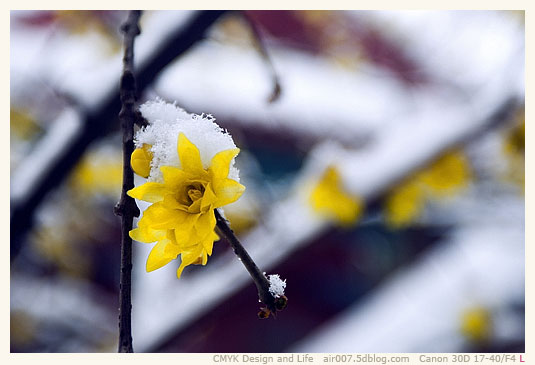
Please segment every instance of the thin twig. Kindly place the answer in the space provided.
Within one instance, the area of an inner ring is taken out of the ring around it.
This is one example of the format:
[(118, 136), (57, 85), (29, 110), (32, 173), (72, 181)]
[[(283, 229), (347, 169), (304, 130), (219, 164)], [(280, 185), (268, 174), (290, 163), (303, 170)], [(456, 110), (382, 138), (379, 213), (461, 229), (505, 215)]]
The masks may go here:
[(124, 43), (123, 72), (120, 85), (120, 96), (122, 107), (119, 116), (123, 133), (123, 181), (121, 197), (119, 202), (115, 208), (115, 213), (122, 218), (120, 289), (119, 306), (119, 341), (118, 352), (133, 352), (131, 329), (131, 281), (132, 259), (132, 240), (128, 235), (133, 226), (133, 218), (139, 216), (139, 211), (134, 199), (127, 195), (127, 191), (134, 188), (134, 175), (130, 163), (130, 157), (134, 149), (133, 135), (136, 118), (135, 104), (136, 98), (136, 89), (134, 73), (134, 39), (140, 32), (138, 22), (142, 11), (129, 11), (128, 18), (121, 28), (124, 33)]
[[(33, 225), (34, 213), (50, 191), (58, 187), (78, 161), (90, 144), (113, 130), (111, 126), (115, 123), (116, 111), (121, 107), (119, 92), (115, 92), (103, 101), (96, 110), (89, 111), (82, 117), (83, 123), (83, 128), (54, 158), (47, 166), (51, 166), (41, 176), (38, 180), (32, 183), (33, 189), (19, 200), (11, 202), (10, 233), (10, 255), (12, 260), (17, 256), (24, 242), (24, 236)], [(178, 27), (141, 66), (136, 76), (137, 90), (141, 92), (154, 81), (158, 74), (170, 63), (187, 52), (196, 43), (203, 40), (207, 31), (226, 11), (222, 10), (214, 11), (197, 11), (187, 24)]]
[(272, 103), (279, 99), (281, 92), (281, 88), (279, 78), (272, 61), (269, 55), (261, 34), (254, 20), (243, 10), (241, 13), (248, 24), (251, 30), (254, 37), (255, 43), (255, 47), (262, 57), (262, 58), (269, 70), (270, 74), (272, 80), (273, 88), (272, 92), (268, 99), (268, 103)]
[(284, 296), (276, 298), (269, 292), (270, 283), (266, 277), (261, 271), (234, 234), (227, 222), (216, 209), (215, 214), (217, 224), (216, 225), (220, 233), (225, 236), (225, 237), (233, 249), (235, 254), (237, 255), (251, 276), (257, 288), (260, 301), (266, 305), (268, 312), (261, 311), (260, 313), (275, 314), (277, 310), (282, 310), (286, 305), (287, 298)]

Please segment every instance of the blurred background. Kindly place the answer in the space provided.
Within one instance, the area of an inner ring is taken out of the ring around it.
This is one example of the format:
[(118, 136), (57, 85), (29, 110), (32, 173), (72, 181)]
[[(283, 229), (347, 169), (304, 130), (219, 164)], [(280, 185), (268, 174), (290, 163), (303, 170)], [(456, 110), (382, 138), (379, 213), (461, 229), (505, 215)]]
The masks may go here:
[[(145, 11), (134, 50), (140, 103), (158, 96), (194, 113), (211, 113), (242, 150), (236, 162), (246, 191), (240, 200), (224, 209), (232, 227), (261, 270), (285, 278), (288, 307), (274, 319), (259, 320), (256, 287), (225, 241), (216, 242), (207, 266), (189, 266), (179, 281), (175, 274), (179, 259), (153, 273), (145, 273), (145, 262), (151, 245), (134, 242), (133, 295), (133, 343), (135, 352), (524, 352), (525, 315), (524, 234), (524, 11)], [(118, 293), (120, 250), (120, 221), (112, 212), (121, 192), (121, 138), (118, 117), (118, 88), (122, 67), (122, 36), (119, 29), (127, 11), (12, 11), (10, 19), (10, 158), (11, 236), (10, 335), (11, 352), (116, 352), (118, 337)]]

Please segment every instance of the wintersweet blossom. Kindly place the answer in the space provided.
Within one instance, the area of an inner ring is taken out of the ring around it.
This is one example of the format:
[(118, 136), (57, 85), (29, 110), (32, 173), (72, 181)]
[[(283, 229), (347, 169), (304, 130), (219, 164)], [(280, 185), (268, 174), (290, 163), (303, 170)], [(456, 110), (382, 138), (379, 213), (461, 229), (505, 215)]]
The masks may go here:
[(385, 217), (388, 224), (395, 227), (405, 226), (416, 220), (422, 214), (426, 201), (432, 198), (439, 198), (450, 197), (466, 186), (471, 181), (471, 172), (467, 158), (461, 151), (453, 151), (445, 154), (423, 170), (418, 172), (390, 192), (387, 196), (385, 202)]
[(461, 314), (461, 326), (460, 331), (470, 342), (481, 343), (488, 341), (492, 334), (492, 316), (489, 310), (482, 306), (476, 306), (474, 307), (466, 308)]
[(465, 154), (460, 151), (453, 151), (445, 154), (437, 160), (421, 173), (420, 178), (422, 182), (432, 195), (440, 197), (453, 195), (466, 186), (471, 179), (471, 171)]
[(150, 167), (153, 155), (150, 150), (152, 146), (147, 144), (143, 144), (142, 148), (136, 148), (133, 152), (131, 156), (131, 166), (134, 172), (142, 177), (146, 178), (150, 175), (150, 171), (151, 167)]
[(71, 187), (78, 193), (85, 196), (92, 194), (106, 196), (115, 199), (120, 192), (122, 180), (122, 161), (121, 150), (104, 147), (100, 147), (90, 151), (77, 165), (73, 171), (69, 182)]
[(519, 186), (523, 195), (525, 188), (525, 117), (524, 110), (522, 109), (517, 112), (516, 121), (516, 125), (511, 129), (506, 132), (502, 147), (504, 153), (507, 161), (507, 167), (505, 168), (504, 175), (505, 180), (512, 182)]
[(425, 197), (424, 192), (421, 188), (417, 179), (413, 179), (403, 183), (389, 194), (385, 202), (385, 217), (388, 224), (394, 227), (399, 227), (407, 225), (417, 219), (420, 215), (423, 209), (425, 202)]
[[(202, 151), (185, 135), (184, 131), (194, 135), (202, 147), (202, 130), (208, 131), (207, 138), (222, 138), (226, 140), (227, 136), (214, 136), (209, 133), (223, 133), (210, 119), (188, 114), (172, 105), (157, 101), (148, 114), (159, 108), (164, 110), (151, 126), (137, 135), (137, 142), (153, 138), (153, 144), (142, 144), (134, 153), (131, 160), (134, 171), (141, 176), (147, 176), (149, 181), (128, 191), (128, 195), (137, 199), (152, 203), (143, 213), (137, 227), (130, 232), (130, 237), (138, 241), (148, 243), (157, 242), (150, 252), (146, 266), (147, 271), (154, 271), (181, 255), (181, 264), (177, 271), (177, 277), (181, 276), (183, 269), (190, 264), (206, 264), (208, 256), (212, 254), (213, 242), (219, 238), (214, 230), (216, 223), (214, 209), (236, 201), (246, 188), (236, 180), (229, 177), (234, 159), (239, 152), (238, 148), (225, 149), (213, 154), (208, 164), (203, 162), (202, 155), (211, 156)], [(176, 141), (176, 159), (171, 156), (169, 148), (174, 145), (169, 137), (169, 131), (179, 132)], [(178, 127), (174, 126), (173, 116), (176, 116)], [(165, 132), (159, 134), (158, 129)], [(154, 163), (158, 158), (159, 164)], [(176, 163), (167, 164), (176, 160)]]
[(362, 202), (358, 197), (350, 195), (342, 186), (340, 175), (336, 167), (330, 166), (325, 171), (320, 180), (314, 188), (310, 196), (310, 204), (316, 212), (343, 225), (351, 225), (358, 219), (362, 212)]

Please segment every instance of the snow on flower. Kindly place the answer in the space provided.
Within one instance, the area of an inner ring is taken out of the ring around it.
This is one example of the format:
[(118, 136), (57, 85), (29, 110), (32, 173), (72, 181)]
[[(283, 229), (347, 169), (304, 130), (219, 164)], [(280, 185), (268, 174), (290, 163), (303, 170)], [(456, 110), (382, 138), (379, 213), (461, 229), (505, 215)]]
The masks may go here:
[(274, 296), (272, 297), (278, 298), (284, 295), (284, 291), (286, 287), (286, 280), (282, 280), (278, 274), (272, 274), (274, 275), (269, 275), (268, 279), (270, 283), (269, 292)]
[(235, 158), (239, 152), (234, 143), (231, 136), (214, 123), (214, 118), (209, 116), (190, 114), (174, 105), (158, 100), (149, 102), (140, 107), (140, 111), (149, 124), (136, 133), (135, 142), (137, 148), (132, 155), (131, 162), (134, 171), (149, 181), (127, 192), (131, 197), (153, 203), (144, 212), (136, 228), (130, 232), (130, 236), (137, 241), (148, 243), (157, 242), (149, 254), (146, 266), (147, 271), (154, 271), (181, 255), (181, 264), (177, 271), (177, 278), (181, 276), (183, 269), (190, 264), (206, 264), (207, 258), (212, 252), (213, 242), (219, 238), (214, 230), (216, 223), (214, 209), (236, 201), (246, 188), (239, 183), (238, 170), (233, 166)]

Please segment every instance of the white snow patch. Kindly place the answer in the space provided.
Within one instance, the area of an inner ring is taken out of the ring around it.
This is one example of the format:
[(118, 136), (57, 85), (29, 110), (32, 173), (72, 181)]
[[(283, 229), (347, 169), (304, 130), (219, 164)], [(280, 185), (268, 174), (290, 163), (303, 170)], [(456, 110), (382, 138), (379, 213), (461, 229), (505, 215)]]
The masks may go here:
[[(135, 136), (136, 147), (140, 147), (144, 144), (150, 144), (153, 156), (149, 181), (162, 181), (161, 166), (181, 166), (177, 151), (177, 143), (179, 134), (184, 133), (189, 140), (198, 148), (204, 168), (208, 168), (211, 163), (211, 159), (220, 151), (237, 148), (230, 134), (215, 123), (215, 119), (210, 115), (200, 115), (188, 113), (174, 103), (168, 103), (159, 98), (154, 101), (149, 101), (140, 106), (140, 111), (149, 124), (138, 131)], [(232, 160), (228, 178), (239, 181), (239, 172)]]
[(269, 279), (270, 285), (269, 290), (272, 295), (276, 298), (280, 297), (284, 295), (284, 291), (286, 287), (286, 280), (282, 280), (278, 274), (272, 274), (274, 275), (269, 275), (268, 281)]

